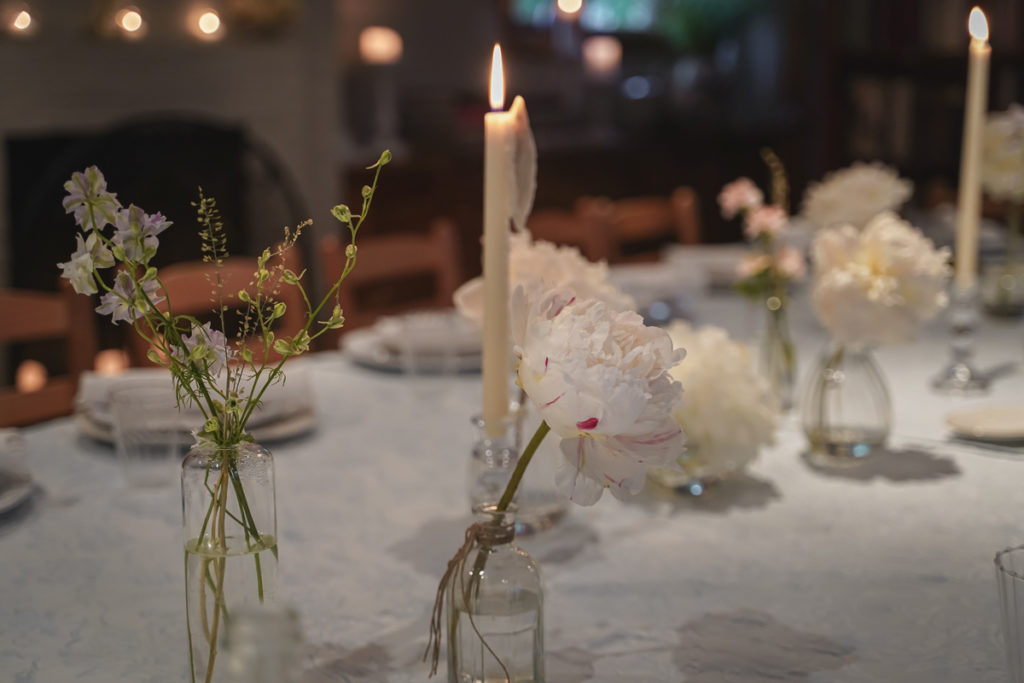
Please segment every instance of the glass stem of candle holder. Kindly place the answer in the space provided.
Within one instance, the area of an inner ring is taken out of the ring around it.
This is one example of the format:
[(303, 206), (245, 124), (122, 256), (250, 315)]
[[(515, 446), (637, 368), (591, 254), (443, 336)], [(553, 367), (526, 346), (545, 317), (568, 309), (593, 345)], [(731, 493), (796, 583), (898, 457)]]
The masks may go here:
[(964, 289), (954, 285), (951, 290), (950, 303), (947, 313), (951, 336), (951, 361), (933, 381), (932, 385), (935, 390), (945, 393), (981, 393), (988, 390), (989, 380), (988, 376), (976, 368), (972, 362), (974, 350), (974, 333), (980, 317), (978, 290), (974, 286)]

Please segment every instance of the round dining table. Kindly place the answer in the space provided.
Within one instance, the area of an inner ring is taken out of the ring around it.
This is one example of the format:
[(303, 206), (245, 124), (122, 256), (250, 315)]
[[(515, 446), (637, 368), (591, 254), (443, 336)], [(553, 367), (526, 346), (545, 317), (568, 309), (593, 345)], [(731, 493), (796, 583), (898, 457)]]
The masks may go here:
[[(976, 336), (976, 360), (993, 378), (991, 390), (982, 396), (948, 396), (931, 391), (930, 380), (949, 359), (949, 335), (942, 320), (927, 326), (917, 342), (876, 351), (893, 401), (893, 424), (887, 448), (853, 467), (826, 467), (809, 458), (797, 408), (782, 417), (774, 445), (764, 448), (749, 469), (693, 497), (652, 484), (627, 502), (606, 495), (591, 508), (574, 507), (555, 528), (518, 541), (540, 564), (543, 578), (546, 679), (553, 682), (840, 683), (997, 683), (1007, 679), (992, 556), (1001, 548), (1024, 543), (1024, 450), (1019, 444), (973, 441), (952, 435), (945, 416), (976, 407), (1024, 404), (1024, 325), (985, 317)], [(470, 418), (480, 410), (481, 382), (478, 374), (411, 375), (367, 367), (341, 351), (316, 353), (298, 361), (310, 376), (316, 428), (295, 437), (267, 444), (275, 455), (281, 598), (299, 613), (304, 640), (300, 681), (398, 683), (428, 680), (424, 652), (436, 585), (470, 520), (465, 474), (475, 435)], [(164, 486), (134, 488), (125, 483), (114, 450), (67, 417), (24, 429), (27, 466), (37, 486), (32, 499), (0, 516), (0, 680), (18, 683), (134, 683), (184, 681), (188, 679), (180, 491), (172, 479)], [(698, 324), (719, 324), (741, 339), (755, 335), (759, 309), (728, 292), (697, 289), (675, 303)], [(826, 340), (803, 293), (790, 306), (802, 378)]]

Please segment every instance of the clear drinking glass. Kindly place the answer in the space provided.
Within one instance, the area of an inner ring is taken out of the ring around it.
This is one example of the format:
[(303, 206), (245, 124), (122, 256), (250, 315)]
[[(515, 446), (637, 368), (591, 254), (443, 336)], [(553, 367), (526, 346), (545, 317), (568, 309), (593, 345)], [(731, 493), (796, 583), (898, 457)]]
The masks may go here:
[(1005, 641), (1008, 671), (1011, 683), (1024, 683), (1024, 648), (1022, 644), (1024, 636), (1024, 545), (1005, 549), (995, 555), (995, 575), (999, 597), (1003, 636)]
[(822, 463), (839, 464), (859, 461), (875, 452), (883, 446), (891, 429), (892, 408), (887, 385), (869, 348), (833, 344), (828, 346), (811, 372), (804, 392), (802, 406), (802, 425), (809, 442), (812, 458)]
[(489, 507), (478, 514), (477, 548), (467, 556), (463, 572), (452, 576), (452, 584), (447, 594), (448, 632), (448, 683), (482, 683), (486, 681), (506, 681), (510, 683), (535, 683), (544, 681), (543, 596), (538, 565), (528, 554), (514, 545), (515, 526), (512, 512), (500, 513)]
[(232, 683), (298, 683), (302, 678), (302, 632), (297, 611), (284, 605), (249, 605), (235, 610), (228, 627), (225, 643), (225, 667)]
[(191, 430), (202, 423), (202, 416), (187, 410), (179, 411), (175, 396), (169, 382), (158, 384), (126, 382), (115, 386), (110, 390), (109, 399), (116, 447), (128, 484), (135, 486), (170, 486), (175, 482), (182, 460), (193, 441)]

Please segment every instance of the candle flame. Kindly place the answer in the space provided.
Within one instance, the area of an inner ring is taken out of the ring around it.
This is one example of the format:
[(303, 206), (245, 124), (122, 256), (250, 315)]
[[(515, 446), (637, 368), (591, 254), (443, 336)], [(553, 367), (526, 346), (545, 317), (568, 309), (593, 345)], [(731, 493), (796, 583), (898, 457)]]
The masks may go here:
[(505, 92), (502, 58), (500, 45), (496, 43), (493, 50), (490, 86), (490, 93), (489, 102), (492, 110), (501, 110), (504, 108)]
[(973, 39), (981, 41), (987, 41), (989, 36), (989, 30), (987, 21), (983, 12), (979, 7), (975, 6), (970, 12), (968, 24), (969, 32)]

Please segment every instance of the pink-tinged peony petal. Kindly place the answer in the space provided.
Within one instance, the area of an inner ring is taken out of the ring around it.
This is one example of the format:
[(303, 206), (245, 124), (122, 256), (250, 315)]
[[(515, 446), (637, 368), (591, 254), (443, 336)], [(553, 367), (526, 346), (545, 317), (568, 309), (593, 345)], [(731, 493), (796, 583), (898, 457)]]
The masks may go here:
[(583, 430), (592, 430), (596, 428), (599, 421), (597, 417), (592, 417), (585, 420), (576, 422), (576, 428)]
[(547, 402), (543, 404), (543, 407), (548, 407), (554, 404), (555, 403), (560, 399), (565, 396), (565, 391), (554, 398)]

